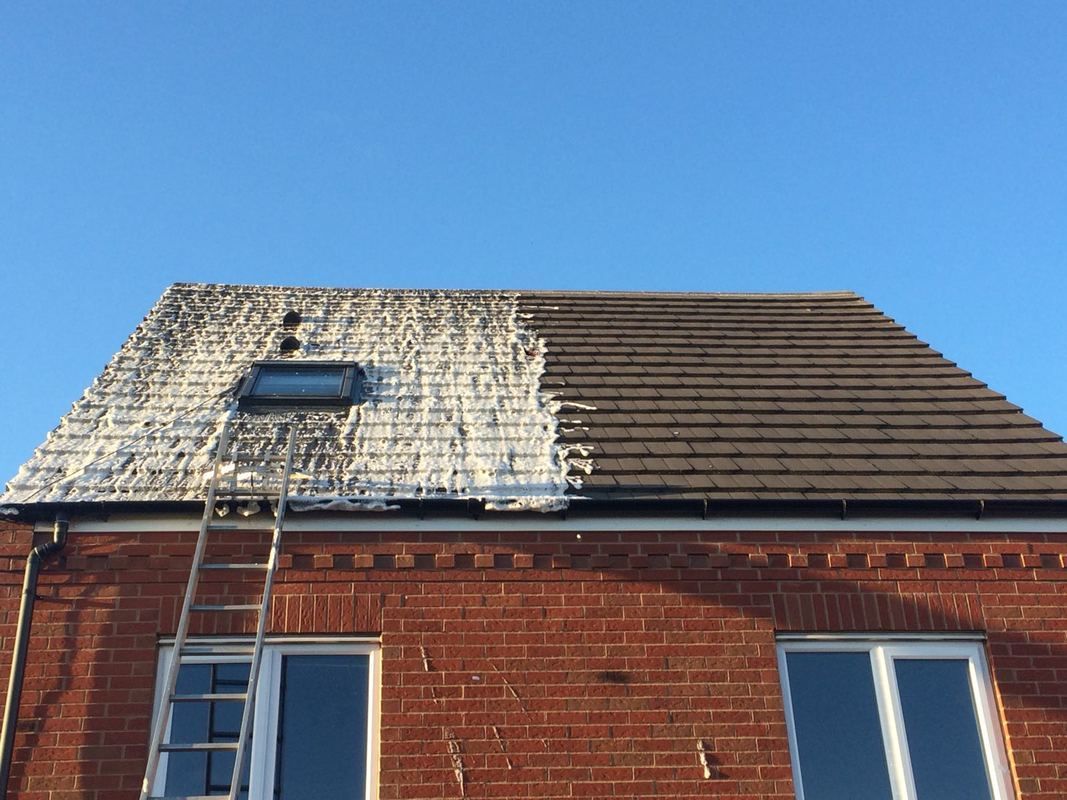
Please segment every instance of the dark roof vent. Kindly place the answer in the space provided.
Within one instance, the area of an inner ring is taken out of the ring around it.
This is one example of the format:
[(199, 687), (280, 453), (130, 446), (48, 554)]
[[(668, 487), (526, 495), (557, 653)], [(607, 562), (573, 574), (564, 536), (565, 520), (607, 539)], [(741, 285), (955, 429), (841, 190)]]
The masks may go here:
[(301, 345), (299, 340), (295, 337), (290, 336), (283, 339), (280, 345), (280, 352), (283, 354), (289, 355), (298, 351)]
[(290, 311), (285, 314), (282, 325), (286, 328), (294, 328), (302, 322), (302, 315), (296, 311)]

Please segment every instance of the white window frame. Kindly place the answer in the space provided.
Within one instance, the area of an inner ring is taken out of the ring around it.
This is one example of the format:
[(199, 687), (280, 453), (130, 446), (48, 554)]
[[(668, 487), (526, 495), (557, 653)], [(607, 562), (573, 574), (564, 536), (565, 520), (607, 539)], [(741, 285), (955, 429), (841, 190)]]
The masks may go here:
[(779, 637), (777, 652), (789, 741), (792, 769), (797, 800), (805, 800), (787, 662), (787, 653), (831, 653), (835, 652), (868, 653), (871, 660), (872, 676), (892, 792), (894, 800), (918, 800), (907, 742), (894, 661), (909, 659), (947, 659), (968, 661), (969, 686), (975, 707), (982, 753), (988, 772), (994, 800), (1014, 800), (1015, 794), (1000, 727), (998, 714), (981, 640), (952, 639), (938, 636), (926, 638), (833, 636)]
[[(369, 660), (366, 771), (366, 800), (378, 797), (378, 781), (380, 678), (380, 646), (377, 642), (362, 640), (315, 639), (311, 640), (292, 637), (267, 638), (262, 655), (250, 746), (245, 753), (249, 766), (249, 800), (265, 800), (274, 796), (276, 746), (279, 718), (282, 659), (288, 655), (366, 655)], [(162, 691), (174, 651), (173, 644), (165, 643), (161, 648), (157, 667), (153, 725), (162, 703)], [(221, 653), (187, 656), (182, 663), (247, 663), (247, 658)], [(189, 637), (187, 644), (199, 647), (245, 645), (253, 644), (251, 639)], [(162, 752), (153, 790), (154, 794), (162, 796), (165, 790), (168, 754)]]

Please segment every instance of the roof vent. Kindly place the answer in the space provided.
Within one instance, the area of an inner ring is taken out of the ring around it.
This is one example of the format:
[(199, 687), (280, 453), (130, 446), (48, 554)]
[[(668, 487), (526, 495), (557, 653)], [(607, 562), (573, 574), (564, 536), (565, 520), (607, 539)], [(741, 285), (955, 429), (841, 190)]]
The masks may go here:
[(299, 340), (295, 337), (290, 336), (284, 339), (283, 340), (280, 345), (280, 353), (288, 355), (298, 351), (301, 345)]
[(285, 314), (282, 325), (286, 328), (294, 328), (302, 322), (302, 315), (296, 311), (290, 311)]

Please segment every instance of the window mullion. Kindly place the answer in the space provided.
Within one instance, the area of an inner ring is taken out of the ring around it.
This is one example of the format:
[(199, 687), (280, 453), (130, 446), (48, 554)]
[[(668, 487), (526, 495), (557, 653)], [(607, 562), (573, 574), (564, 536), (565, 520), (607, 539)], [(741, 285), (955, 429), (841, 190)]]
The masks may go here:
[(892, 661), (885, 648), (880, 645), (871, 649), (872, 666), (877, 701), (892, 789), (896, 800), (917, 800), (904, 729), (895, 677), (892, 671)]
[(249, 788), (249, 800), (259, 800), (273, 796), (273, 759), (271, 743), (276, 735), (278, 693), (276, 688), (279, 672), (276, 663), (280, 656), (276, 649), (265, 647), (263, 653), (256, 693), (251, 739), (247, 756), (251, 763), (251, 772)]

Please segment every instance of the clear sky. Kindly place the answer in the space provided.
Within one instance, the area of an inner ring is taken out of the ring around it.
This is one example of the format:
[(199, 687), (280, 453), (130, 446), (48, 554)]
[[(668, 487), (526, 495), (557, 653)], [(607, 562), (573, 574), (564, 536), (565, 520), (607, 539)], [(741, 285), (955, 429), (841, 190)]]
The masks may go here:
[(612, 2), (313, 3), (9, 3), (0, 8), (0, 280), (5, 326), (0, 481), (9, 477), (100, 370), (168, 283), (202, 281), (355, 286), (632, 289), (715, 291), (856, 290), (1059, 433), (1067, 431), (1067, 333), (1063, 320), (1067, 254), (1067, 2)]

